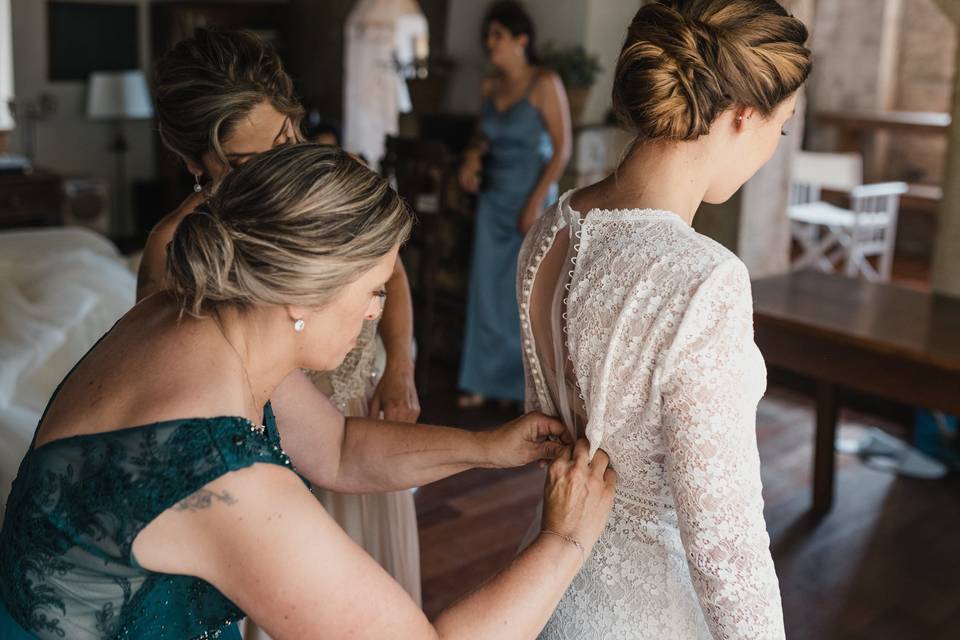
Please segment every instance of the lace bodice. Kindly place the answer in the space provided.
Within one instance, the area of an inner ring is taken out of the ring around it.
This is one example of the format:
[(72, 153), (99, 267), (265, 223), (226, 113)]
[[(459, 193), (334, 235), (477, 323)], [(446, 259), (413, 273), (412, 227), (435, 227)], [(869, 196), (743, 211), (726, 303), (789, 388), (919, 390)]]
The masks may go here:
[[(569, 193), (544, 215), (528, 236), (520, 255), (518, 284), (527, 386), (527, 408), (577, 421), (569, 412), (580, 406), (587, 417), (585, 428), (592, 454), (602, 446), (620, 478), (609, 525), (542, 634), (544, 638), (584, 639), (683, 638), (784, 638), (779, 590), (764, 522), (755, 422), (756, 406), (765, 389), (765, 366), (752, 336), (752, 302), (747, 269), (731, 252), (696, 232), (672, 212), (644, 210), (591, 211), (583, 218), (568, 206)], [(562, 287), (560, 331), (543, 334), (542, 308), (530, 304), (539, 287)], [(569, 234), (570, 267), (549, 283), (535, 280), (560, 233)], [(551, 362), (541, 362), (544, 352), (563, 353), (569, 361)], [(568, 367), (572, 376), (565, 376), (560, 367)]]
[(333, 405), (344, 415), (366, 415), (364, 408), (381, 373), (375, 365), (377, 346), (377, 330), (379, 321), (365, 321), (356, 345), (347, 355), (337, 369), (328, 372), (309, 370), (305, 370), (306, 374), (322, 392), (328, 395)]

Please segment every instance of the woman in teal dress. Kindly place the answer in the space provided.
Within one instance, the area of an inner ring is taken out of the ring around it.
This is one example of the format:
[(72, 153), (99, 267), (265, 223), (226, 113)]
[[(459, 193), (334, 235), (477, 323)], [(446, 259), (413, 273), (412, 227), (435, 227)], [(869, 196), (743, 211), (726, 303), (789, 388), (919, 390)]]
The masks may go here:
[(536, 66), (533, 23), (519, 3), (508, 1), (493, 5), (484, 19), (483, 37), (488, 59), (498, 73), (482, 85), (483, 98), (478, 133), (466, 154), (460, 177), (465, 190), (478, 193), (464, 343), (459, 378), (460, 406), (477, 406), (489, 398), (522, 403), (524, 390), (518, 307), (516, 301), (516, 263), (523, 237), (546, 207), (556, 199), (556, 184), (570, 156), (570, 119), (565, 91), (557, 75)]
[[(296, 145), (270, 150), (229, 174), (211, 200), (181, 221), (170, 247), (167, 268), (172, 291), (150, 296), (127, 313), (69, 373), (49, 403), (12, 488), (0, 533), (0, 625), (3, 638), (71, 639), (144, 638), (164, 640), (237, 636), (233, 622), (248, 614), (276, 638), (340, 638), (535, 637), (603, 529), (612, 503), (615, 477), (604, 454), (588, 462), (586, 441), (564, 447), (565, 429), (557, 421), (533, 413), (487, 433), (340, 416), (321, 395), (302, 392), (312, 385), (300, 371), (334, 369), (353, 346), (365, 321), (382, 313), (384, 287), (413, 218), (385, 181), (342, 152), (328, 146)], [(492, 581), (430, 623), (403, 590), (329, 518), (305, 482), (343, 492), (384, 491), (419, 486), (475, 466), (506, 467), (553, 458), (545, 491), (545, 530), (534, 544)]]

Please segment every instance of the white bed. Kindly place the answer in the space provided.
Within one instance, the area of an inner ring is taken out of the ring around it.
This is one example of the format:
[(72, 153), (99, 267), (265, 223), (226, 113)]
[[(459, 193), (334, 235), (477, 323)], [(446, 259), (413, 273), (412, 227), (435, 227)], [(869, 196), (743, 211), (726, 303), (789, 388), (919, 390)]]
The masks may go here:
[(135, 302), (135, 279), (131, 266), (108, 240), (95, 233), (77, 228), (52, 229), (0, 232), (0, 518), (20, 462), (31, 441), (38, 420), (50, 396), (60, 381), (77, 361)]

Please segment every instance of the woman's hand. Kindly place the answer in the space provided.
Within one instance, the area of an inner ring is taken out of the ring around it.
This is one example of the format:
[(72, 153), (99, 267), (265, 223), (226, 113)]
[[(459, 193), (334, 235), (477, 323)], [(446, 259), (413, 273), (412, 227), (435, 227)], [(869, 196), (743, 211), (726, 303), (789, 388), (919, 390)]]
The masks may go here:
[(375, 390), (369, 406), (369, 417), (379, 419), (382, 411), (384, 420), (398, 422), (415, 423), (419, 417), (421, 409), (415, 384), (413, 371), (411, 367), (394, 368), (388, 366)]
[(509, 468), (522, 466), (535, 461), (551, 461), (567, 451), (572, 443), (572, 439), (567, 429), (560, 421), (537, 412), (533, 412), (503, 425), (492, 432), (485, 434), (492, 440), (488, 443), (490, 464), (495, 468)]
[(521, 236), (525, 236), (531, 229), (542, 214), (543, 210), (542, 202), (532, 198), (526, 205), (524, 209), (519, 216), (517, 224), (517, 229)]
[(542, 523), (543, 529), (575, 539), (588, 551), (596, 542), (606, 525), (613, 501), (616, 483), (616, 474), (609, 466), (609, 458), (603, 450), (598, 450), (592, 460), (588, 462), (589, 446), (586, 439), (581, 438), (550, 465), (546, 480)]
[(461, 187), (468, 193), (478, 193), (480, 186), (480, 176), (482, 169), (482, 149), (473, 149), (467, 151), (459, 173), (459, 179)]

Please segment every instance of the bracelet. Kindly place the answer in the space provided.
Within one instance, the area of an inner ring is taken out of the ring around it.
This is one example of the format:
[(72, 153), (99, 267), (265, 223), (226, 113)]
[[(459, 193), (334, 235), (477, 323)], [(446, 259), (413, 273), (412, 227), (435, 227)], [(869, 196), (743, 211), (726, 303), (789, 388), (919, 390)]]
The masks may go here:
[(542, 528), (541, 533), (553, 535), (558, 537), (568, 542), (573, 544), (579, 551), (581, 555), (581, 559), (585, 558), (584, 557), (584, 551), (583, 547), (579, 541), (572, 537), (551, 530), (543, 529)]

